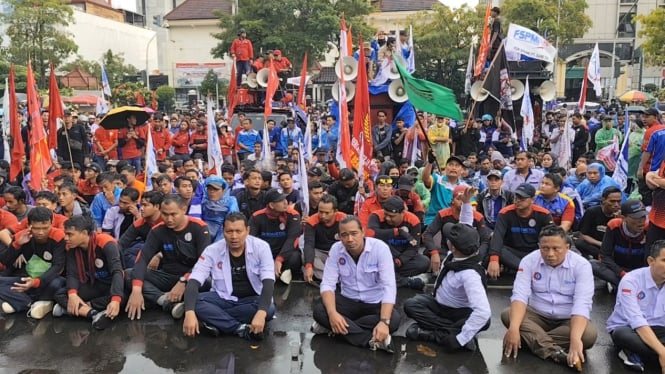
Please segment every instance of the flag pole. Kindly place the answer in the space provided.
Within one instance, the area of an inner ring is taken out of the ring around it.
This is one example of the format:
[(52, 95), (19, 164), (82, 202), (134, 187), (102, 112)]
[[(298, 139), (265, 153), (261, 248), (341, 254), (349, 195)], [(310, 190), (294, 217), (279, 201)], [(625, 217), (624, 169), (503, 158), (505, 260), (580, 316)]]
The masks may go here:
[[(497, 58), (499, 55), (501, 50), (504, 46), (504, 43), (501, 43), (499, 48), (495, 54), (486, 72), (490, 71), (493, 68)], [(468, 113), (470, 113), (472, 117), (473, 115), (477, 101), (473, 100), (472, 106), (470, 112)], [(482, 85), (480, 86), (484, 88), (487, 77), (487, 74), (485, 74), (482, 80)], [(466, 128), (468, 129), (470, 126), (470, 120), (471, 116), (467, 120)], [(489, 97), (490, 96), (494, 99), (500, 103), (500, 100), (499, 100), (490, 93)]]
[[(63, 131), (65, 134), (68, 150), (69, 155), (70, 159), (71, 169), (72, 173), (74, 173), (74, 162), (71, 148), (70, 141), (68, 134), (68, 130), (69, 131), (66, 127), (66, 125), (63, 126)], [(80, 165), (80, 167), (85, 167), (82, 165)]]

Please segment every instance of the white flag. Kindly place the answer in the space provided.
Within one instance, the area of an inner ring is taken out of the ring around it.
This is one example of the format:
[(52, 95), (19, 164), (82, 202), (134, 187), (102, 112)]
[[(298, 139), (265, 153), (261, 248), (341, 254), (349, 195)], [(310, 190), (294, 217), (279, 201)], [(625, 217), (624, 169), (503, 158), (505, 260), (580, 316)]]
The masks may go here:
[(151, 134), (152, 130), (152, 125), (148, 124), (147, 138), (146, 143), (146, 159), (145, 178), (146, 190), (149, 191), (153, 189), (151, 178), (153, 174), (158, 173), (158, 168), (157, 164), (155, 151)]
[(208, 99), (207, 105), (208, 111), (207, 109), (208, 134), (207, 138), (208, 144), (207, 143), (208, 167), (210, 171), (214, 168), (217, 176), (222, 176), (221, 169), (223, 162), (221, 147), (213, 110), (214, 103), (212, 99)]
[(410, 52), (407, 61), (407, 70), (410, 74), (411, 73), (415, 72), (415, 51), (413, 41), (413, 32), (411, 24), (409, 27), (409, 32), (410, 30), (409, 36), (408, 47)]
[(527, 75), (525, 87), (525, 91), (524, 95), (522, 99), (522, 103), (520, 111), (520, 115), (523, 117), (522, 140), (524, 150), (528, 149), (528, 145), (532, 144), (533, 140), (535, 125), (533, 108), (530, 97), (529, 84), (529, 80)]
[(593, 84), (595, 93), (597, 97), (602, 97), (602, 91), (600, 71), (600, 63), (599, 50), (598, 43), (596, 43), (589, 62), (587, 70), (587, 77), (592, 84)]
[(305, 162), (305, 157), (301, 156), (305, 153), (304, 145), (300, 141), (298, 144), (300, 154), (298, 171), (301, 193), (300, 192), (301, 200), (302, 216), (308, 216), (310, 207), (309, 194), (306, 163)]
[(471, 90), (472, 85), (471, 81), (473, 77), (474, 69), (474, 55), (473, 51), (474, 47), (472, 43), (470, 46), (469, 57), (467, 65), (466, 73), (465, 78), (465, 91), (464, 91), (466, 95), (469, 95)]

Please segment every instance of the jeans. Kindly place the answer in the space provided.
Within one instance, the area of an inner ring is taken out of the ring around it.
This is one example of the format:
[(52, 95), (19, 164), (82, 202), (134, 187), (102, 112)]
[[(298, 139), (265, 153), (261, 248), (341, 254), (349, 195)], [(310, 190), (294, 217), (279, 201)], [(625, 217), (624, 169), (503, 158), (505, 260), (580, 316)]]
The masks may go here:
[(139, 174), (143, 172), (142, 163), (142, 157), (134, 157), (136, 158), (123, 159), (128, 162), (129, 165), (134, 166), (135, 169), (137, 174)]
[[(617, 347), (621, 349), (626, 349), (644, 358), (648, 358), (657, 359), (657, 353), (644, 343), (635, 330), (628, 326), (622, 326), (624, 327), (619, 327), (610, 333), (612, 340)], [(665, 327), (661, 326), (651, 326), (651, 328), (658, 339), (661, 343), (665, 344)]]
[(251, 63), (250, 59), (245, 61), (236, 61), (236, 70), (237, 86), (240, 86), (242, 83), (242, 76), (243, 74), (247, 75), (251, 73), (252, 72), (251, 67)]
[[(214, 291), (200, 293), (194, 310), (198, 319), (217, 328), (221, 333), (228, 334), (235, 333), (242, 324), (249, 324), (258, 310), (258, 305), (260, 296), (254, 296), (248, 297), (234, 301), (223, 299)], [(272, 302), (267, 313), (266, 321), (272, 320), (275, 312), (275, 307)]]
[[(335, 300), (336, 311), (343, 316), (347, 324), (347, 334), (341, 337), (352, 345), (362, 347), (367, 347), (370, 340), (373, 336), (373, 330), (380, 321), (381, 303), (370, 304), (357, 301), (344, 297), (339, 293), (335, 293)], [(332, 330), (329, 320), (329, 315), (321, 299), (318, 299), (313, 306), (313, 317), (316, 322), (328, 329)], [(391, 334), (398, 329), (400, 321), (400, 316), (394, 308), (390, 320), (389, 330)]]

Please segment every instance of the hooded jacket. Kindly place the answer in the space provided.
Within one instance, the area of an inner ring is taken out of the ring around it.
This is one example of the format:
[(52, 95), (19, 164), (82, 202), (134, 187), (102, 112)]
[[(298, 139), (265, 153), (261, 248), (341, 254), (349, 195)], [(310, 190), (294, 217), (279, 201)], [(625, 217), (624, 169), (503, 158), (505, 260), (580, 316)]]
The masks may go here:
[(621, 188), (614, 180), (605, 174), (605, 167), (599, 163), (593, 163), (588, 166), (587, 170), (594, 169), (598, 170), (601, 177), (599, 181), (595, 183), (591, 183), (588, 178), (581, 182), (576, 189), (582, 200), (585, 209), (595, 206), (600, 205), (602, 198), (602, 194), (605, 188), (610, 187), (614, 187)]
[(204, 195), (202, 206), (202, 219), (208, 226), (213, 243), (222, 237), (222, 228), (227, 214), (240, 211), (238, 205), (236, 198), (230, 195), (230, 190), (225, 180), (218, 176), (214, 175), (206, 178), (205, 183), (206, 186), (212, 183), (221, 185), (224, 189), (224, 193), (220, 199), (216, 201), (213, 201), (209, 199), (206, 188)]

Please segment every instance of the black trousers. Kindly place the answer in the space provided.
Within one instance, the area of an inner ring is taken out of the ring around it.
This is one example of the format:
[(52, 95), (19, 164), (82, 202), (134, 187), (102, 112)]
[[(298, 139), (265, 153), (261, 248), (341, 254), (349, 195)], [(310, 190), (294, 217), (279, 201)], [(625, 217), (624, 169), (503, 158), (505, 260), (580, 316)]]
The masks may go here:
[[(352, 345), (363, 347), (367, 347), (369, 342), (373, 335), (373, 330), (380, 320), (381, 303), (370, 304), (357, 301), (344, 297), (339, 293), (335, 293), (335, 300), (336, 310), (346, 319), (348, 334), (340, 336), (345, 340)], [(313, 306), (313, 317), (316, 322), (325, 327), (332, 330), (329, 320), (328, 312), (323, 304), (322, 299), (318, 299)], [(398, 329), (400, 321), (400, 316), (397, 311), (393, 309), (390, 321), (390, 325), (389, 329), (391, 334)]]
[(579, 250), (583, 257), (587, 258), (590, 256), (594, 258), (594, 259), (598, 259), (600, 251), (600, 248), (593, 245), (589, 243), (582, 239), (576, 239), (574, 242), (575, 247)]
[(418, 254), (404, 263), (398, 268), (395, 269), (396, 279), (398, 287), (403, 287), (407, 285), (408, 277), (416, 276), (425, 273), (429, 271), (430, 267), (430, 262), (429, 258), (423, 255)]
[[(404, 304), (404, 311), (407, 316), (415, 320), (418, 325), (423, 329), (433, 331), (438, 344), (442, 344), (445, 338), (449, 335), (456, 335), (460, 333), (462, 328), (473, 311), (471, 308), (452, 308), (439, 304), (433, 296), (424, 294), (420, 294), (408, 299)], [(486, 324), (480, 331), (487, 330), (491, 324), (489, 319)]]
[[(644, 343), (644, 342), (634, 330), (628, 326), (624, 326), (616, 329), (610, 333), (612, 339), (615, 345), (619, 348), (628, 350), (640, 356), (644, 359), (658, 359), (657, 353)], [(661, 343), (665, 344), (665, 327), (659, 326), (651, 326), (651, 328)]]
[(652, 224), (650, 224), (647, 230), (646, 239), (646, 247), (649, 248), (654, 241), (665, 239), (665, 229), (664, 229)]
[[(93, 284), (87, 283), (83, 283), (79, 286), (78, 295), (84, 302), (89, 302), (92, 308), (98, 311), (102, 311), (106, 309), (111, 300), (110, 287), (111, 289), (111, 281), (107, 282), (96, 280)], [(68, 287), (64, 287), (57, 291), (54, 297), (57, 304), (66, 310), (68, 303)], [(121, 311), (127, 298), (124, 294), (122, 298)]]

